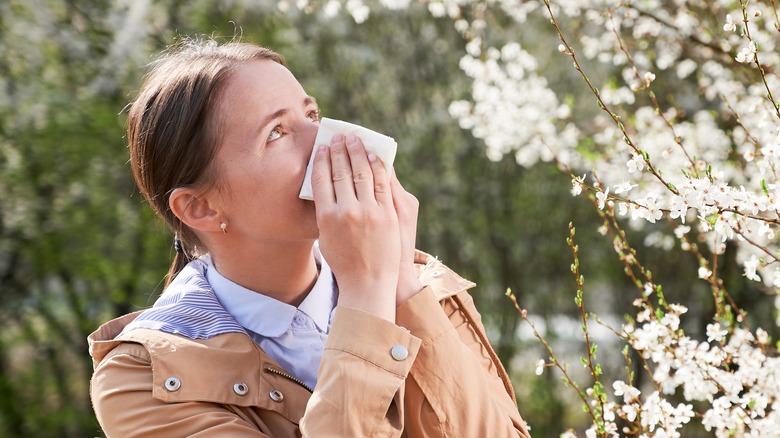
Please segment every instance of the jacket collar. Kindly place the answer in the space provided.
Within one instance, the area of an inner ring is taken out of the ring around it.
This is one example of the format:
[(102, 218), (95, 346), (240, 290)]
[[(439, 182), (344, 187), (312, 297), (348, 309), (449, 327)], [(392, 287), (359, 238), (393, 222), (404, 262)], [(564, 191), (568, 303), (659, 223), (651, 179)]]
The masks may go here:
[(103, 324), (88, 336), (89, 353), (93, 360), (93, 368), (99, 364), (108, 352), (116, 346), (118, 342), (114, 343), (108, 342), (117, 338), (124, 328), (139, 316), (144, 311), (138, 311), (124, 315), (109, 321)]
[[(176, 311), (201, 310), (199, 300), (183, 300), (189, 293), (199, 298), (212, 297), (214, 302), (219, 305), (204, 276), (202, 262), (196, 261), (186, 267), (158, 300), (153, 308), (128, 314), (104, 323), (88, 337), (90, 353), (96, 366), (114, 345), (102, 344), (98, 345), (98, 341), (107, 341), (115, 339), (122, 333), (126, 333), (135, 328), (155, 328), (159, 330), (182, 335), (189, 338), (199, 338), (195, 336), (188, 336), (186, 332), (167, 331), (164, 324), (155, 324), (155, 320), (167, 311)], [(439, 301), (475, 286), (475, 283), (463, 278), (442, 263), (435, 257), (421, 251), (415, 251), (415, 264), (422, 286), (430, 286)], [(219, 307), (217, 320), (230, 329), (219, 333), (244, 332), (228, 313)], [(203, 332), (203, 328), (193, 327), (196, 331)], [(205, 321), (189, 321), (194, 325)]]

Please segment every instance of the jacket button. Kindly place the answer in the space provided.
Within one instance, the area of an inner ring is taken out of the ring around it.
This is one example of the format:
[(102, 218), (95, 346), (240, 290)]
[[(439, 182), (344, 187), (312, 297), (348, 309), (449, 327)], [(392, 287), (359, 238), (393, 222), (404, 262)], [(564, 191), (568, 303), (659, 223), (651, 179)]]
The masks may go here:
[(402, 345), (398, 344), (394, 346), (393, 346), (391, 350), (391, 355), (394, 359), (398, 361), (402, 361), (406, 359), (408, 356), (408, 350)]
[(279, 402), (283, 401), (284, 397), (283, 393), (279, 390), (277, 389), (273, 389), (269, 394), (270, 398), (275, 402)]
[(179, 379), (175, 377), (169, 377), (165, 382), (165, 388), (169, 391), (173, 392), (178, 390), (181, 386), (181, 383)]
[(242, 396), (247, 394), (248, 392), (248, 387), (249, 386), (244, 383), (237, 383), (233, 385), (233, 390), (237, 395)]

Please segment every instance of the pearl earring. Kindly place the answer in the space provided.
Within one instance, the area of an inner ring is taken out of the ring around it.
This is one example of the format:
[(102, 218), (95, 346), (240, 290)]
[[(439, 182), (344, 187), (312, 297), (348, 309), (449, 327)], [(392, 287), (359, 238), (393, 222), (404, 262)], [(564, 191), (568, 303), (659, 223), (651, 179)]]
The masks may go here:
[(225, 235), (227, 232), (227, 224), (223, 222), (221, 222), (220, 225), (220, 227)]

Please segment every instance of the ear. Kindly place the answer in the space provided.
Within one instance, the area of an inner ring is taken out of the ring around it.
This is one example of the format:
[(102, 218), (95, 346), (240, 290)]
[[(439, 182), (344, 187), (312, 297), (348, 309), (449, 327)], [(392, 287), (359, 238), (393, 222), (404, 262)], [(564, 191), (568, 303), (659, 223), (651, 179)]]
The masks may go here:
[(197, 193), (193, 188), (181, 187), (173, 190), (169, 198), (169, 205), (173, 213), (186, 225), (195, 230), (204, 231), (221, 231), (220, 226), (220, 214), (211, 201), (209, 196)]

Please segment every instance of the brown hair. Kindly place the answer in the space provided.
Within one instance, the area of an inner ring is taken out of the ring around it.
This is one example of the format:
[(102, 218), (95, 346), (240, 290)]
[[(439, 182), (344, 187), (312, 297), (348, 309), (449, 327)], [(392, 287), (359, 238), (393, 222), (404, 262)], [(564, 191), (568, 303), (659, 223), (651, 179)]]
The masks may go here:
[(204, 249), (196, 234), (175, 216), (169, 206), (169, 196), (178, 187), (202, 188), (206, 191), (216, 186), (218, 179), (218, 170), (213, 162), (221, 137), (218, 98), (236, 67), (250, 60), (269, 60), (285, 65), (284, 57), (268, 49), (247, 43), (231, 42), (221, 45), (212, 40), (198, 41), (186, 39), (167, 49), (158, 60), (154, 63), (128, 113), (127, 136), (131, 165), (136, 184), (154, 211), (181, 240), (181, 251), (177, 251), (167, 276), (166, 287), (191, 259), (202, 254)]

